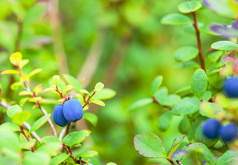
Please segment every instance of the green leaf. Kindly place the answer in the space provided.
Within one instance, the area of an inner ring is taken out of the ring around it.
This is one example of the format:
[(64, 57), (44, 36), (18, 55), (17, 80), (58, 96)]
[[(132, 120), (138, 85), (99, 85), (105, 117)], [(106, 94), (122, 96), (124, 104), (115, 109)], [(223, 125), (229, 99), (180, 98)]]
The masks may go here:
[(47, 143), (43, 145), (37, 149), (38, 152), (42, 152), (43, 154), (43, 152), (49, 154), (49, 155), (53, 155), (57, 154), (60, 150), (62, 146), (62, 144), (58, 142), (51, 142)]
[(20, 125), (24, 124), (22, 123), (26, 121), (31, 117), (31, 113), (28, 111), (21, 111), (23, 112), (19, 112), (14, 115), (12, 119), (13, 122), (18, 124)]
[(219, 41), (214, 43), (210, 46), (214, 49), (221, 50), (225, 50), (230, 51), (238, 49), (238, 44), (235, 43), (230, 41)]
[(90, 103), (93, 103), (100, 106), (105, 106), (105, 103), (103, 101), (99, 100), (91, 100)]
[(206, 73), (201, 69), (197, 69), (194, 73), (192, 78), (191, 87), (194, 94), (196, 96), (201, 99), (202, 99), (205, 93), (206, 93), (206, 89), (208, 84), (207, 77)]
[(200, 106), (198, 105), (200, 105), (200, 101), (192, 98), (186, 97), (183, 99), (173, 107), (172, 112), (175, 115), (185, 115), (192, 114), (198, 111), (199, 111)]
[(151, 95), (154, 96), (154, 95), (162, 83), (163, 79), (163, 77), (161, 76), (157, 76), (154, 80), (152, 84), (151, 91)]
[(209, 101), (210, 100), (212, 96), (212, 92), (209, 90), (207, 90), (202, 99), (204, 101)]
[(33, 124), (30, 130), (29, 131), (30, 133), (35, 131), (41, 127), (41, 126), (45, 124), (51, 115), (52, 114), (49, 114), (45, 115), (39, 119), (35, 122)]
[(194, 144), (189, 144), (188, 147), (189, 149), (203, 154), (205, 159), (206, 159), (208, 163), (215, 164), (216, 162), (214, 158), (214, 156), (208, 148), (202, 143), (192, 143)]
[(118, 164), (111, 162), (109, 162), (105, 165), (116, 165)]
[(98, 82), (95, 86), (94, 91), (97, 92), (101, 91), (104, 87), (104, 84), (100, 82)]
[[(5, 157), (13, 159), (17, 161), (18, 161), (19, 165), (22, 159), (20, 155), (19, 154), (19, 153), (13, 151), (7, 148), (3, 148), (2, 151), (2, 153)], [(6, 164), (4, 163), (1, 161), (2, 164)]]
[(23, 67), (30, 62), (29, 61), (28, 59), (23, 59), (25, 60), (21, 60), (20, 65), (19, 63), (20, 68), (24, 68)]
[(201, 102), (200, 107), (201, 107), (199, 111), (200, 114), (209, 118), (212, 118), (216, 117), (219, 113), (223, 111), (223, 108), (218, 104), (206, 101), (202, 101), (204, 102)]
[(46, 136), (42, 138), (42, 142), (44, 143), (57, 142), (61, 142), (57, 137), (53, 136)]
[(171, 159), (175, 162), (178, 160), (180, 162), (182, 162), (189, 152), (186, 150), (178, 150), (172, 153), (174, 154), (171, 155)]
[(86, 150), (88, 151), (84, 151), (80, 153), (76, 156), (76, 158), (83, 157), (94, 157), (98, 155), (98, 152), (90, 150)]
[(39, 68), (34, 70), (29, 74), (29, 77), (31, 77), (42, 71), (42, 70), (43, 69)]
[(19, 139), (16, 133), (13, 132), (7, 129), (3, 128), (1, 128), (0, 131), (0, 152), (4, 149), (2, 148), (6, 148), (12, 151), (16, 152), (20, 151), (20, 144)]
[(31, 147), (33, 147), (35, 145), (36, 141), (35, 139), (30, 139), (30, 141), (25, 141), (20, 144), (22, 149), (31, 149)]
[(28, 153), (25, 157), (23, 161), (23, 165), (49, 165), (50, 161), (50, 156), (48, 154), (40, 152), (35, 152), (31, 153)]
[(238, 152), (237, 150), (227, 150), (223, 155), (219, 157), (217, 161), (217, 165), (233, 164), (233, 163), (235, 164), (237, 162)]
[(52, 77), (52, 81), (55, 86), (58, 86), (60, 82), (60, 76), (59, 75), (55, 75)]
[(193, 21), (188, 17), (182, 14), (177, 13), (173, 13), (168, 15), (167, 15), (162, 18), (161, 23), (164, 24), (173, 25), (177, 25), (186, 24), (193, 23)]
[(75, 144), (80, 143), (84, 140), (90, 135), (91, 131), (89, 130), (80, 130), (82, 131), (73, 132), (64, 137), (62, 141), (64, 143), (70, 147), (74, 146)]
[(47, 8), (47, 4), (45, 3), (36, 3), (26, 14), (24, 18), (24, 22), (23, 20), (25, 26), (28, 26), (35, 23), (40, 20), (40, 19), (45, 13)]
[(208, 59), (212, 62), (217, 62), (222, 55), (223, 55), (223, 51), (214, 51), (210, 53), (209, 52)]
[(98, 118), (95, 114), (91, 113), (84, 113), (83, 118), (87, 120), (92, 124), (95, 126), (97, 125), (98, 119)]
[(76, 94), (77, 98), (83, 106), (84, 103), (84, 99), (82, 95), (80, 94)]
[(196, 1), (184, 1), (186, 2), (182, 2), (180, 5), (179, 3), (178, 10), (183, 13), (188, 13), (196, 11), (202, 7), (202, 4), (200, 2)]
[(140, 100), (139, 100), (133, 103), (128, 109), (129, 111), (144, 107), (145, 106), (150, 104), (153, 103), (153, 99), (151, 98), (145, 98)]
[(51, 159), (50, 165), (58, 165), (68, 158), (69, 156), (69, 155), (65, 153), (62, 153), (56, 156)]
[(9, 60), (10, 58), (10, 61), (13, 65), (18, 66), (20, 63), (22, 59), (22, 54), (20, 52), (16, 52), (16, 53), (11, 54)]
[(166, 106), (173, 106), (178, 103), (181, 99), (181, 97), (177, 95), (171, 94), (173, 95), (167, 95), (169, 96), (160, 99), (159, 102), (161, 105)]
[(185, 46), (187, 47), (182, 47), (176, 50), (174, 56), (175, 60), (179, 62), (184, 62), (189, 61), (195, 58), (198, 54), (198, 49), (194, 47), (190, 46)]
[(20, 127), (15, 123), (11, 122), (6, 122), (0, 125), (0, 129), (6, 129), (13, 132), (18, 131), (20, 131)]
[(184, 116), (180, 122), (179, 127), (179, 131), (183, 134), (187, 134), (189, 130), (190, 126), (190, 121), (187, 116)]
[(6, 70), (2, 72), (1, 71), (1, 75), (8, 74), (18, 74), (20, 72), (16, 70)]
[(9, 118), (13, 118), (13, 116), (17, 113), (22, 111), (22, 108), (18, 105), (14, 105), (10, 106), (7, 110), (7, 115)]
[(182, 142), (184, 140), (185, 136), (181, 136), (183, 137), (178, 137), (174, 139), (172, 146), (167, 155), (167, 157), (171, 157), (173, 153), (174, 153)]
[(105, 100), (113, 98), (116, 94), (117, 93), (113, 90), (108, 88), (105, 88), (95, 94), (91, 99), (91, 100), (95, 100), (93, 99), (98, 100)]
[(73, 86), (71, 85), (67, 85), (62, 89), (62, 93), (67, 92), (73, 89)]
[(160, 138), (156, 135), (152, 133), (146, 132), (140, 134), (135, 136), (134, 139), (134, 145), (137, 152), (141, 155), (145, 157), (154, 158), (159, 158), (166, 157), (166, 155), (164, 147), (162, 142)]
[(172, 113), (169, 111), (164, 112), (162, 115), (161, 114), (158, 120), (158, 126), (159, 130), (163, 132), (165, 131), (170, 127), (172, 119)]
[(83, 88), (82, 87), (78, 81), (73, 77), (69, 75), (65, 74), (63, 75), (67, 83), (73, 86), (74, 90), (79, 93), (81, 92), (79, 91)]

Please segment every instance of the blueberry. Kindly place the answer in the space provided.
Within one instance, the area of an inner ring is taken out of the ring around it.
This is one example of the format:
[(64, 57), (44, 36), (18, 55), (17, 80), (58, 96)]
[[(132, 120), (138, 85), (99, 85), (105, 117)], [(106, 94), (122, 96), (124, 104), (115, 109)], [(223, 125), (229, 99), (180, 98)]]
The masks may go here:
[(219, 135), (220, 130), (221, 126), (220, 122), (218, 120), (214, 119), (209, 119), (205, 121), (202, 127), (202, 132), (205, 137), (209, 139), (214, 139), (218, 137)]
[(224, 84), (223, 86), (223, 90), (225, 94), (229, 97), (238, 97), (238, 77), (231, 77), (227, 79), (226, 79)]
[(79, 120), (83, 117), (83, 108), (80, 102), (76, 99), (72, 99), (70, 100), (69, 100), (64, 103), (63, 110), (64, 117), (65, 117), (67, 121), (73, 122)]
[(220, 131), (220, 135), (222, 140), (226, 142), (230, 142), (234, 140), (236, 138), (237, 134), (237, 128), (235, 124), (229, 124), (227, 125), (222, 127)]
[(66, 120), (63, 114), (63, 105), (61, 104), (57, 104), (59, 105), (56, 105), (53, 111), (52, 117), (54, 122), (56, 122), (54, 123), (62, 127), (66, 126), (66, 125), (70, 122)]

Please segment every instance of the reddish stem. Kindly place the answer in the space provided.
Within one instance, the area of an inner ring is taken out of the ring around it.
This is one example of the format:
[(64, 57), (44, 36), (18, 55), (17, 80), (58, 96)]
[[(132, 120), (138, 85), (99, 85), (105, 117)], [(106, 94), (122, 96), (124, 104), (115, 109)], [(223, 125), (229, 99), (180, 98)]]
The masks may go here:
[(204, 58), (202, 54), (202, 49), (200, 36), (200, 32), (198, 28), (196, 13), (196, 11), (194, 11), (193, 13), (192, 11), (194, 21), (193, 25), (195, 29), (197, 41), (197, 45), (199, 53), (199, 56), (201, 67), (206, 73), (205, 63)]
[[(26, 137), (27, 141), (31, 142), (30, 141), (30, 139), (29, 135), (25, 135), (27, 134), (25, 133), (23, 125), (21, 125), (20, 128), (21, 128), (20, 133), (21, 133)], [(33, 145), (31, 148), (32, 153), (33, 152), (35, 152), (35, 149)]]
[(83, 108), (88, 104), (89, 104), (90, 99), (91, 99), (96, 92), (94, 91), (88, 98), (85, 103), (84, 102)]
[(65, 146), (69, 152), (70, 154), (70, 156), (73, 160), (75, 164), (79, 164), (78, 163), (75, 157), (73, 156), (72, 151), (70, 147), (64, 143), (63, 142), (63, 146)]

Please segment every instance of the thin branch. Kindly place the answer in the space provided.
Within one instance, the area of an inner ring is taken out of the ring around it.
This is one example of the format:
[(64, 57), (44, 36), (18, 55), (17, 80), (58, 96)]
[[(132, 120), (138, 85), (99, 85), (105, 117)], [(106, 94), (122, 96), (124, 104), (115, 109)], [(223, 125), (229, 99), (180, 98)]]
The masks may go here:
[(56, 59), (58, 63), (58, 68), (60, 73), (68, 73), (68, 69), (67, 60), (65, 52), (64, 47), (60, 30), (60, 21), (58, 4), (58, 0), (49, 0), (49, 11), (50, 21), (52, 29), (53, 37), (53, 48), (55, 53)]
[[(24, 135), (28, 142), (30, 142), (30, 138), (29, 135), (26, 135), (23, 125), (21, 125), (20, 128), (21, 128), (20, 133), (22, 133)], [(35, 152), (35, 149), (33, 145), (31, 148), (32, 153), (33, 152)]]
[(78, 163), (76, 159), (73, 155), (72, 151), (70, 147), (64, 143), (63, 142), (63, 146), (65, 146), (69, 152), (70, 154), (70, 156), (73, 160), (75, 164), (79, 164)]
[[(154, 95), (152, 98), (154, 103), (159, 104), (161, 104), (159, 102), (155, 97)], [(170, 110), (172, 110), (172, 107), (171, 106), (163, 105), (162, 106), (169, 109)]]
[[(35, 137), (36, 140), (40, 143), (41, 143), (41, 138), (35, 133), (37, 132), (31, 132), (32, 136)], [(28, 130), (28, 132), (31, 128), (31, 126), (26, 122), (23, 123), (23, 124)]]
[(196, 11), (194, 11), (193, 13), (192, 11), (194, 21), (193, 25), (195, 29), (197, 41), (197, 45), (198, 49), (200, 62), (201, 66), (201, 67), (206, 73), (205, 63), (204, 58), (202, 52), (202, 48), (200, 36), (200, 33), (197, 22)]
[(90, 99), (93, 97), (96, 92), (94, 91), (88, 98), (85, 103), (84, 102), (83, 108), (88, 104), (89, 104)]
[[(40, 143), (41, 143), (41, 139), (36, 132), (31, 132), (32, 136), (35, 137), (36, 140)], [(3, 101), (0, 101), (0, 106), (2, 106), (6, 108), (9, 108), (11, 106), (9, 104)], [(27, 122), (24, 122), (23, 124), (28, 130), (29, 131), (31, 127), (30, 126)]]

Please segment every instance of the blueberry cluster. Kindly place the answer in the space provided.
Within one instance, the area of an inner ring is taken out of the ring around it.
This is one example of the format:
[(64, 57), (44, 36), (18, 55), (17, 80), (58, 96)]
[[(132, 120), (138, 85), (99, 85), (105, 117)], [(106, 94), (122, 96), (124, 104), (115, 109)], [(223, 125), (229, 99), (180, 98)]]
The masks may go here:
[(202, 127), (202, 132), (205, 137), (209, 139), (214, 139), (219, 137), (220, 136), (222, 140), (226, 142), (230, 142), (234, 140), (237, 136), (237, 128), (235, 124), (230, 124), (223, 126), (222, 126), (218, 120), (214, 119), (209, 119), (205, 121)]
[(62, 127), (66, 126), (69, 122), (73, 122), (79, 120), (83, 117), (83, 108), (81, 103), (76, 99), (73, 99), (66, 101), (63, 105), (61, 104), (56, 105), (53, 111), (52, 117), (54, 122), (58, 125)]
[(234, 98), (238, 97), (238, 77), (229, 77), (231, 78), (227, 78), (224, 83), (223, 88), (224, 93), (229, 97)]

